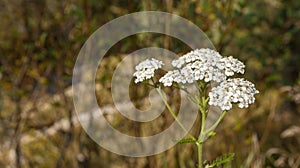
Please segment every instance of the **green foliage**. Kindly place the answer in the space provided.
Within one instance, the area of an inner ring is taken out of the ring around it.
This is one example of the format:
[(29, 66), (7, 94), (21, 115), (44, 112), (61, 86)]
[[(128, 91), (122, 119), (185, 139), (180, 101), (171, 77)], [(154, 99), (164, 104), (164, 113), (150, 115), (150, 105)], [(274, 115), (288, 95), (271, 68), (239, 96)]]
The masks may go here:
[(197, 142), (197, 139), (193, 138), (184, 138), (180, 140), (173, 140), (176, 142), (180, 144), (187, 143), (193, 143)]
[(212, 131), (207, 134), (209, 135), (207, 136), (212, 137), (216, 135), (216, 132)]
[(232, 153), (228, 153), (230, 154), (226, 154), (215, 159), (211, 161), (206, 161), (203, 163), (207, 166), (204, 167), (208, 168), (212, 168), (218, 166), (223, 165), (233, 160), (234, 159), (234, 155), (236, 154)]

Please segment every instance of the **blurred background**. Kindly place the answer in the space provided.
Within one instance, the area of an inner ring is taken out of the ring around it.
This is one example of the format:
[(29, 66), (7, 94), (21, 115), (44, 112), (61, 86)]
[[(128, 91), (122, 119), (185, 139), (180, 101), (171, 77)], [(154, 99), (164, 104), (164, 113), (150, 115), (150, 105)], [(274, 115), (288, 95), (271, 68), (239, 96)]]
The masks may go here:
[[(141, 158), (134, 158), (119, 156), (100, 147), (85, 133), (76, 121), (72, 99), (72, 72), (79, 50), (90, 35), (102, 25), (120, 16), (134, 12), (149, 10), (164, 11), (179, 15), (193, 22), (205, 32), (222, 55), (232, 55), (246, 63), (245, 77), (254, 83), (260, 92), (256, 97), (257, 101), (247, 109), (233, 109), (217, 129), (217, 135), (204, 144), (205, 159), (211, 160), (222, 154), (232, 152), (236, 154), (234, 160), (224, 167), (243, 167), (247, 168), (272, 167), (296, 168), (300, 167), (300, 53), (300, 1), (294, 0), (198, 0), (156, 0), (150, 1), (126, 0), (0, 0), (0, 7), (0, 167), (12, 167), (23, 168), (40, 167), (44, 168), (63, 167), (86, 168), (90, 167), (151, 168), (161, 167), (170, 168), (195, 168), (197, 157), (192, 144), (178, 145), (167, 151), (158, 155)], [(115, 68), (125, 55), (144, 47), (161, 47), (180, 54), (187, 53), (191, 49), (177, 39), (159, 34), (144, 33), (132, 36), (122, 40), (112, 47), (106, 55), (97, 73), (96, 92), (99, 106), (104, 107), (112, 104), (110, 89), (111, 77)], [(152, 123), (140, 123), (129, 121), (117, 114), (111, 114), (106, 116), (114, 127), (131, 135), (139, 136), (152, 135), (166, 129), (173, 121), (167, 113)], [(149, 92), (142, 85), (132, 89), (133, 94), (132, 99), (137, 107), (142, 109), (148, 102), (143, 100)], [(169, 91), (168, 95), (176, 94), (176, 91)], [(177, 100), (172, 100), (175, 107)], [(196, 122), (195, 131), (199, 128)]]

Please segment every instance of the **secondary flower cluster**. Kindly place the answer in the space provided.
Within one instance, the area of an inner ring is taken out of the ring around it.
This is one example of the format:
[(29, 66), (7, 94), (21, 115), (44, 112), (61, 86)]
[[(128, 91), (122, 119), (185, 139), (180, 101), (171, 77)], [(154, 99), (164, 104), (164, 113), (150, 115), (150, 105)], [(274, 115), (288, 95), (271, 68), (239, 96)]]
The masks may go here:
[(157, 60), (153, 58), (151, 60), (147, 59), (148, 60), (143, 61), (140, 63), (135, 67), (136, 71), (133, 75), (135, 78), (136, 76), (135, 83), (141, 82), (145, 80), (151, 79), (154, 75), (155, 70), (159, 69), (160, 68), (164, 65), (162, 61)]
[[(177, 69), (169, 71), (162, 77), (158, 81), (165, 86), (172, 86), (173, 83), (183, 84), (192, 83), (201, 80), (208, 82), (214, 81), (220, 83), (220, 85), (213, 88), (209, 94), (210, 99), (209, 104), (221, 107), (222, 110), (228, 110), (232, 108), (232, 103), (238, 103), (239, 107), (244, 108), (255, 101), (254, 94), (257, 94), (258, 92), (252, 83), (243, 79), (239, 78), (227, 79), (237, 73), (243, 74), (245, 66), (242, 62), (236, 59), (231, 56), (227, 57), (223, 57), (216, 51), (209, 49), (197, 49), (190, 52), (177, 59), (172, 61), (172, 65)], [(153, 77), (155, 71), (165, 65), (160, 61), (153, 58), (151, 60), (147, 59), (136, 66), (136, 72), (132, 75), (136, 78), (135, 83), (141, 82), (149, 79)]]
[(254, 103), (255, 99), (254, 95), (258, 93), (259, 93), (259, 91), (255, 89), (255, 88), (254, 84), (242, 78), (232, 78), (234, 79), (229, 79), (220, 83), (220, 85), (216, 87), (213, 87), (210, 93), (209, 94), (210, 99), (209, 102), (210, 105), (218, 106), (223, 110), (230, 110), (232, 107), (232, 103), (238, 103), (239, 108), (247, 108), (250, 104)]

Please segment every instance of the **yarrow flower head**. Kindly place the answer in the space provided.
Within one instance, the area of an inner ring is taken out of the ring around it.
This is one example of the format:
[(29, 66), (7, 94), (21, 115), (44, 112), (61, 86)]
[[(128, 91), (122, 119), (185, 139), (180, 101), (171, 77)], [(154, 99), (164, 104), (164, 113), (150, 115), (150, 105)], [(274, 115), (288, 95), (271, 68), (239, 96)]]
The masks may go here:
[(232, 107), (232, 103), (238, 103), (239, 108), (247, 108), (250, 104), (254, 103), (255, 99), (254, 95), (260, 92), (258, 90), (257, 91), (254, 84), (242, 78), (233, 78), (225, 81), (221, 82), (219, 86), (215, 87), (212, 88), (210, 93), (209, 94), (209, 105), (219, 106), (222, 110), (230, 110)]
[(232, 76), (235, 73), (244, 73), (245, 65), (241, 62), (231, 56), (229, 57), (222, 57), (218, 52), (211, 49), (205, 48), (207, 49), (197, 49), (186, 54), (176, 60), (172, 61), (172, 65), (178, 69), (178, 70), (168, 72), (163, 78), (159, 81), (165, 85), (163, 86), (171, 86), (173, 81), (174, 82), (183, 84), (188, 83), (193, 83), (194, 81), (203, 80), (206, 82), (214, 81), (219, 83), (225, 80), (228, 76)]
[(135, 78), (136, 76), (135, 83), (141, 82), (145, 80), (151, 79), (154, 75), (155, 70), (159, 69), (160, 68), (164, 65), (163, 62), (153, 58), (151, 59), (147, 59), (143, 61), (140, 63), (135, 67), (136, 71), (133, 75)]
[(172, 71), (168, 71), (164, 76), (159, 79), (159, 82), (163, 83), (165, 87), (166, 86), (171, 86), (172, 84), (176, 79), (176, 81), (183, 80), (181, 81), (185, 80), (184, 76), (180, 74), (180, 71), (178, 70), (174, 70)]
[(234, 58), (231, 56), (227, 57), (225, 57), (221, 59), (220, 60), (218, 64), (217, 65), (218, 68), (222, 70), (224, 70), (225, 75), (228, 76), (233, 76), (235, 72), (236, 73), (240, 73), (243, 74), (244, 72), (245, 65), (240, 61), (239, 60)]
[(198, 60), (205, 62), (213, 62), (217, 63), (215, 62), (223, 57), (216, 51), (211, 49), (205, 48), (202, 49), (197, 49), (190, 52), (182, 56), (176, 60), (174, 60), (172, 61), (172, 65), (177, 68), (182, 68), (184, 64), (187, 64), (195, 61)]

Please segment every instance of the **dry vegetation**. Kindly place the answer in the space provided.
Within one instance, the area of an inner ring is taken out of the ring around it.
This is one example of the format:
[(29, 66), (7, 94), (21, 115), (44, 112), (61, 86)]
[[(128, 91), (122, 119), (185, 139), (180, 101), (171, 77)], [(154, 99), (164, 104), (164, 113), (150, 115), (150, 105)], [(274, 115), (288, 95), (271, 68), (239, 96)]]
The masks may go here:
[[(184, 1), (174, 0), (141, 1), (109, 0), (2, 0), (0, 4), (0, 142), (0, 167), (75, 167), (152, 168), (161, 167), (172, 168), (177, 167), (186, 168), (195, 167), (196, 157), (192, 144), (179, 145), (161, 154), (142, 158), (132, 158), (120, 156), (103, 149), (90, 139), (78, 124), (72, 102), (71, 80), (73, 67), (80, 48), (91, 33), (106, 22), (128, 13), (146, 10), (159, 10), (175, 13), (188, 19), (200, 27), (211, 39), (217, 50), (225, 55), (233, 55), (246, 63), (246, 77), (255, 83), (260, 92), (255, 103), (245, 110), (233, 109), (217, 129), (217, 135), (205, 144), (204, 157), (209, 160), (213, 159), (223, 153), (235, 152), (235, 158), (227, 167), (259, 168), (264, 167), (287, 167), (296, 168), (300, 167), (300, 65), (300, 1), (260, 0), (247, 1), (241, 0)], [(106, 107), (112, 104), (110, 82), (115, 68), (125, 55), (144, 47), (154, 46), (165, 48), (180, 54), (191, 50), (187, 46), (177, 39), (155, 34), (131, 36), (117, 43), (106, 55), (97, 73), (96, 86), (96, 94), (99, 106)], [(153, 135), (167, 128), (173, 121), (171, 116), (165, 112), (151, 123), (139, 123), (130, 121), (115, 111), (105, 116), (115, 128), (130, 135), (141, 136)], [(143, 86), (139, 85), (132, 88), (131, 97), (135, 105), (141, 109), (150, 105), (147, 97), (150, 90)], [(173, 107), (178, 108), (179, 97), (176, 97), (178, 91), (166, 90)], [(199, 121), (194, 125), (193, 132), (199, 131)]]

